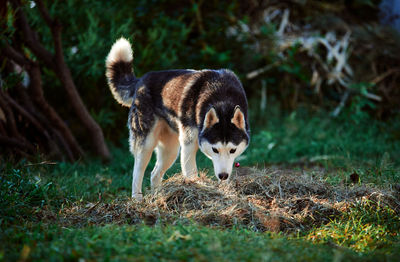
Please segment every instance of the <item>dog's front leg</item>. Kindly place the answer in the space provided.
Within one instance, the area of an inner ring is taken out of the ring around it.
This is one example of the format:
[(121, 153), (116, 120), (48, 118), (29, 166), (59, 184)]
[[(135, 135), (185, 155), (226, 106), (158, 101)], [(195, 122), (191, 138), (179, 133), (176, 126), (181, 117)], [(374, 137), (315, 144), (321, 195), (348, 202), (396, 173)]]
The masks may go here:
[(188, 178), (192, 178), (197, 177), (196, 155), (198, 149), (198, 145), (197, 141), (193, 141), (190, 143), (181, 143), (181, 167), (184, 177)]

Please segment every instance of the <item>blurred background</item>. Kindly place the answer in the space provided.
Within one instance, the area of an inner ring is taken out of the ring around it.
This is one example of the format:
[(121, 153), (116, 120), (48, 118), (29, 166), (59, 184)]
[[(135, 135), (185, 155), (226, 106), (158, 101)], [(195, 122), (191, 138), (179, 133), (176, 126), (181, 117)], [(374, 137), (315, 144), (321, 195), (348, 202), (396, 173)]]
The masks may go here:
[(17, 161), (22, 158), (33, 159), (38, 158), (71, 161), (91, 157), (108, 160), (117, 154), (115, 148), (127, 149), (128, 130), (126, 126), (128, 110), (118, 105), (113, 99), (106, 83), (104, 61), (110, 47), (117, 38), (124, 36), (134, 44), (134, 71), (138, 77), (149, 71), (177, 68), (204, 69), (230, 68), (239, 76), (248, 95), (254, 146), (243, 156), (248, 163), (265, 162), (326, 160), (335, 155), (362, 155), (379, 159), (398, 159), (400, 88), (400, 2), (395, 0), (353, 0), (349, 1), (309, 0), (276, 1), (272, 0), (236, 1), (193, 0), (189, 1), (144, 0), (132, 1), (81, 1), (75, 0), (53, 1), (22, 1), (12, 0), (1, 3), (1, 33), (0, 148), (1, 158), (5, 161)]

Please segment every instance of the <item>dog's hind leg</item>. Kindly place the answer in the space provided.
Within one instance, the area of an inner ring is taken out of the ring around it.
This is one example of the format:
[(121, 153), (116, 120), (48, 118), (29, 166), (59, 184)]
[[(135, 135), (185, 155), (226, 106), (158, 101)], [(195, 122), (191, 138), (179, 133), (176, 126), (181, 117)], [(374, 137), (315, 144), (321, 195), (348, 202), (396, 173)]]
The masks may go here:
[(132, 198), (139, 200), (143, 199), (142, 190), (142, 185), (144, 173), (147, 166), (150, 160), (153, 151), (156, 146), (159, 142), (160, 132), (162, 128), (162, 121), (157, 120), (153, 126), (143, 139), (139, 140), (137, 135), (134, 134), (132, 130), (130, 134), (131, 138), (131, 150), (134, 156), (135, 160), (133, 172), (132, 191)]
[(162, 178), (165, 173), (172, 165), (175, 161), (179, 152), (179, 145), (178, 134), (171, 129), (165, 121), (160, 121), (160, 126), (161, 126), (158, 138), (159, 141), (156, 150), (157, 159), (156, 164), (151, 174), (151, 184), (152, 190), (158, 189), (161, 185)]
[(156, 149), (157, 161), (155, 166), (151, 174), (151, 184), (152, 190), (157, 190), (161, 185), (162, 178), (165, 173), (172, 165), (175, 161), (179, 152), (179, 143), (177, 139), (175, 141), (171, 141), (166, 144), (160, 142)]
[(132, 191), (132, 198), (139, 200), (143, 199), (142, 190), (142, 185), (144, 173), (147, 166), (149, 162), (157, 141), (155, 141), (152, 136), (151, 138), (147, 138), (144, 142), (142, 146), (135, 148), (134, 153), (134, 158), (135, 160), (133, 172)]

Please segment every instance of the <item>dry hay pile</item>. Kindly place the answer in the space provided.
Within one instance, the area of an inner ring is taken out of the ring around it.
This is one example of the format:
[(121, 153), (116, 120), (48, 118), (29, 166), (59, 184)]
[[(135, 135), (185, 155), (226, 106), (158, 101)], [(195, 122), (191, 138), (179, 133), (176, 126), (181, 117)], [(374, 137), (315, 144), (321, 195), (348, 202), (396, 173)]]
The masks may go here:
[(111, 203), (91, 203), (66, 209), (59, 214), (60, 222), (67, 225), (104, 224), (108, 223), (129, 224), (144, 222), (148, 224), (165, 223), (174, 223), (178, 221), (194, 221), (203, 225), (229, 227), (236, 225), (244, 226), (257, 231), (292, 232), (296, 230), (307, 229), (315, 225), (327, 223), (332, 219), (339, 216), (358, 200), (363, 199), (368, 199), (378, 203), (388, 205), (400, 214), (399, 197), (395, 191), (378, 189), (364, 186), (352, 185), (334, 187), (322, 181), (322, 171), (297, 171), (272, 168), (261, 171), (256, 169), (241, 168), (234, 175), (229, 183), (219, 183), (207, 177), (203, 174), (195, 180), (185, 180), (179, 173), (163, 182), (162, 188), (157, 193), (147, 193), (141, 203), (130, 200), (116, 200)]

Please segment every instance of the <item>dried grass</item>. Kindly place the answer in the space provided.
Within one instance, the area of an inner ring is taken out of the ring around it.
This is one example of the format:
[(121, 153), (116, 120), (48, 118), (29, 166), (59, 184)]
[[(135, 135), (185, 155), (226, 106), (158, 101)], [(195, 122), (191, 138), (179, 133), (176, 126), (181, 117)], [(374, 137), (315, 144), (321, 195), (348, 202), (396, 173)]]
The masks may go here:
[(229, 183), (219, 183), (207, 177), (203, 174), (195, 180), (185, 180), (182, 175), (178, 174), (164, 181), (161, 189), (157, 192), (145, 195), (143, 203), (130, 200), (116, 200), (111, 203), (91, 203), (74, 206), (63, 210), (58, 216), (59, 222), (65, 225), (82, 226), (80, 225), (113, 223), (120, 224), (132, 224), (142, 222), (149, 224), (194, 221), (203, 225), (223, 227), (244, 226), (257, 231), (292, 232), (298, 230), (307, 229), (315, 225), (325, 224), (347, 210), (356, 201), (362, 198), (388, 205), (400, 214), (399, 198), (395, 191), (390, 189), (384, 190), (366, 186), (352, 185), (331, 186), (322, 180), (322, 170), (302, 171), (284, 170), (277, 168), (270, 168), (261, 171), (253, 168), (240, 168), (234, 175)]

